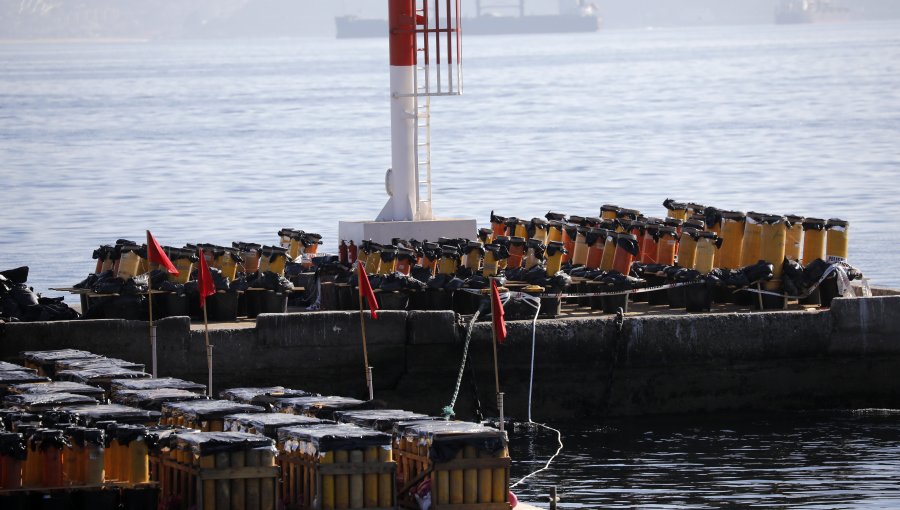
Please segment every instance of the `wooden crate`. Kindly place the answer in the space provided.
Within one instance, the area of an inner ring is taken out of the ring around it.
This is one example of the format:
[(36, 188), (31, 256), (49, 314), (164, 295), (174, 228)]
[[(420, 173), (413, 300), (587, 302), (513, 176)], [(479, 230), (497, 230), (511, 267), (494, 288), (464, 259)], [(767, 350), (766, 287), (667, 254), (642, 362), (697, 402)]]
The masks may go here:
[(240, 510), (244, 509), (273, 510), (277, 509), (277, 481), (279, 477), (279, 470), (275, 463), (274, 441), (258, 435), (228, 432), (178, 432), (176, 436), (176, 447), (162, 452), (159, 463), (162, 502), (171, 508), (207, 510), (224, 509)]
[(364, 508), (370, 510), (388, 510), (396, 508), (396, 465), (391, 456), (391, 435), (348, 424), (324, 424), (279, 429), (279, 463), (282, 467), (283, 479), (281, 495), (286, 508), (319, 510), (328, 509)]
[(394, 446), (398, 467), (398, 483), (401, 487), (401, 507), (418, 508), (417, 504), (409, 495), (424, 479), (429, 478), (432, 494), (432, 510), (510, 510), (508, 499), (510, 459), (508, 453), (508, 441), (505, 434), (499, 430), (472, 423), (449, 421), (416, 421), (398, 424), (395, 428)]

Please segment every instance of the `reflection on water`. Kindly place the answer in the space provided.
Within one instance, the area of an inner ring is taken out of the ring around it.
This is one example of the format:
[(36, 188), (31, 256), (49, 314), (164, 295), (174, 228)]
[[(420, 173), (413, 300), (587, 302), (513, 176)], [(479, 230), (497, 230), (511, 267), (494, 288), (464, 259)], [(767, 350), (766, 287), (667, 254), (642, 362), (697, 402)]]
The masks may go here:
[[(516, 491), (520, 498), (545, 507), (550, 488), (557, 485), (561, 500), (560, 508), (623, 508), (627, 507), (718, 508), (729, 506), (840, 508), (863, 506), (889, 508), (900, 508), (900, 414), (860, 413), (854, 414), (800, 415), (794, 414), (772, 417), (737, 417), (712, 420), (668, 419), (589, 425), (561, 426), (565, 448), (550, 469), (530, 479)], [(511, 434), (511, 453), (516, 460), (512, 475), (513, 481), (542, 466), (557, 447), (555, 434), (541, 430), (530, 432), (521, 430)]]

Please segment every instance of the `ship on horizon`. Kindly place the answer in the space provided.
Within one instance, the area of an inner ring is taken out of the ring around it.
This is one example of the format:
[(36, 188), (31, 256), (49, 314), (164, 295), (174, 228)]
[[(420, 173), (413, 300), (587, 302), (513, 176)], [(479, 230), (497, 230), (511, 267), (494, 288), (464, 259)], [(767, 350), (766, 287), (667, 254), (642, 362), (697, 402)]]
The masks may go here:
[[(525, 15), (525, 0), (519, 0), (513, 3), (495, 0), (489, 5), (482, 0), (476, 0), (476, 16), (462, 18), (461, 23), (462, 30), (468, 35), (486, 35), (593, 32), (599, 31), (602, 20), (595, 5), (587, 0), (559, 0), (559, 14)], [(388, 30), (387, 19), (363, 19), (352, 15), (335, 17), (337, 39), (384, 37)]]
[(781, 0), (776, 9), (775, 16), (775, 24), (782, 24), (834, 23), (848, 21), (850, 12), (848, 8), (840, 6), (834, 0)]

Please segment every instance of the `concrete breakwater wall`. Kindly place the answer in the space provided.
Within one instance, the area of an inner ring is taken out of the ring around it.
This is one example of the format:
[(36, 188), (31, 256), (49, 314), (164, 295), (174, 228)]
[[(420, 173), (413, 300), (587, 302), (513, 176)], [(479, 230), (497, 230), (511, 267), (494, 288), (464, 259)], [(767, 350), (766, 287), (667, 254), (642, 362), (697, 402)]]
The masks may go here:
[[(757, 410), (881, 407), (900, 407), (900, 295), (835, 300), (830, 310), (679, 315), (628, 316), (619, 324), (610, 316), (537, 321), (533, 403), (533, 419), (559, 421), (592, 417)], [(255, 326), (210, 331), (214, 352), (214, 383), (216, 391), (229, 387), (279, 384), (323, 393), (362, 397), (365, 391), (359, 317), (355, 311), (260, 315)], [(450, 402), (459, 369), (467, 327), (451, 312), (384, 312), (366, 322), (370, 363), (375, 369), (376, 397), (391, 406), (435, 414)], [(97, 320), (64, 322), (0, 324), (0, 358), (13, 361), (21, 350), (76, 348), (150, 364), (147, 322)], [(191, 330), (187, 317), (158, 320), (159, 376), (174, 376), (201, 382), (207, 381), (203, 331)], [(509, 339), (499, 349), (500, 380), (509, 417), (526, 418), (532, 346), (531, 321), (509, 322)], [(478, 323), (473, 327), (470, 360), (455, 409), (460, 417), (472, 417), (478, 399), (486, 415), (496, 416), (490, 323)]]

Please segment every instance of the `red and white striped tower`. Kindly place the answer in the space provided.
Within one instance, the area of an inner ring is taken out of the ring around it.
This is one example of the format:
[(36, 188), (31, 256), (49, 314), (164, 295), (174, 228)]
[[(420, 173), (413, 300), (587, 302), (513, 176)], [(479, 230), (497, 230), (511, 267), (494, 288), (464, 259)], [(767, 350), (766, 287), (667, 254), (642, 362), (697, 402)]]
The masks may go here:
[(414, 0), (389, 0), (389, 24), (391, 116), (392, 166), (386, 179), (390, 198), (378, 217), (378, 221), (409, 221), (417, 219), (431, 219), (417, 217), (419, 207), (417, 195), (416, 132), (417, 127), (416, 72), (417, 58), (416, 37), (417, 23)]
[[(441, 95), (457, 95), (461, 93), (459, 0), (388, 0), (389, 12), (389, 32), (392, 152), (392, 166), (386, 179), (390, 199), (379, 215), (377, 221), (432, 220), (430, 194), (430, 97)], [(423, 185), (427, 196), (421, 197)]]
[(365, 238), (387, 243), (393, 238), (436, 239), (440, 237), (471, 237), (475, 235), (475, 219), (433, 219), (431, 197), (430, 104), (431, 97), (461, 94), (460, 0), (388, 0), (389, 18), (392, 166), (385, 179), (389, 200), (374, 222), (341, 221), (339, 229), (341, 239), (359, 241)]

